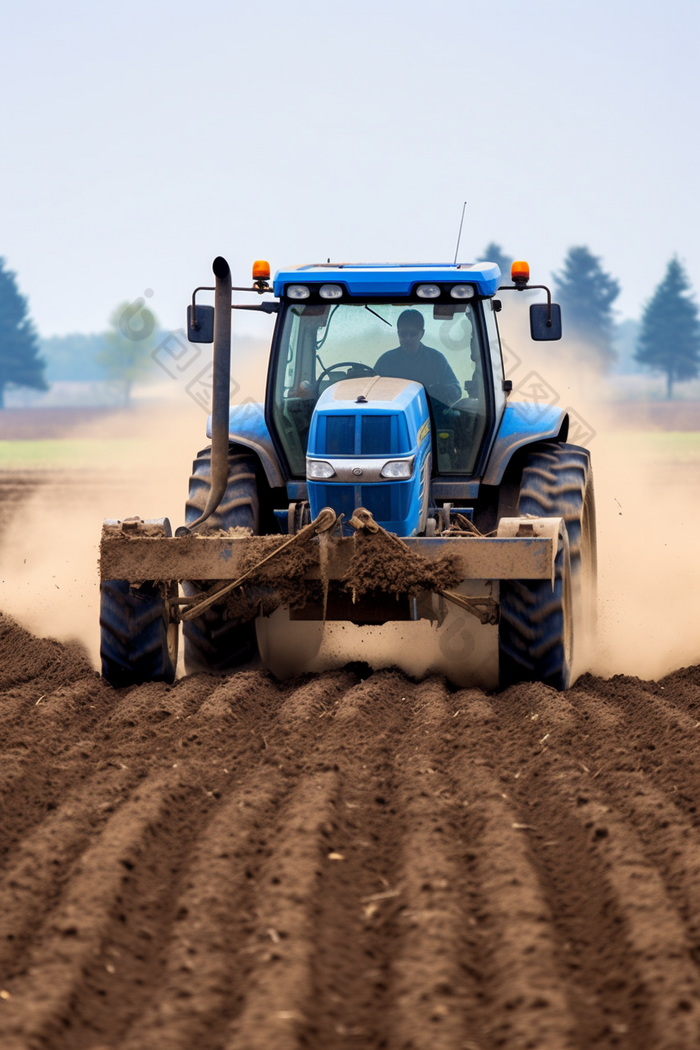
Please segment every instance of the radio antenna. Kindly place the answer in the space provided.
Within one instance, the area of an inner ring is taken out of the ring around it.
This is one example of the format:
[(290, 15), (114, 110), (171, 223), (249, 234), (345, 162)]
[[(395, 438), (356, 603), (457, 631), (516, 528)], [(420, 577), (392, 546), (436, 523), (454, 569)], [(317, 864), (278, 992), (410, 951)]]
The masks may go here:
[(467, 202), (466, 200), (463, 204), (456, 247), (455, 252), (454, 263), (456, 266), (458, 255), (462, 232), (464, 218)]

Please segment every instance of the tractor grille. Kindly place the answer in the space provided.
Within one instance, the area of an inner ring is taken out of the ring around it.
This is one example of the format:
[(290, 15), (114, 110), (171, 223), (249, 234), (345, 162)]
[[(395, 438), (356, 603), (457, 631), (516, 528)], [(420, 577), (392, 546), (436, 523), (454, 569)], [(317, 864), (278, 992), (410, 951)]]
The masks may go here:
[(371, 512), (377, 522), (395, 520), (392, 504), (397, 501), (392, 500), (392, 484), (374, 484), (361, 486), (361, 496), (364, 507)]
[(392, 417), (385, 415), (371, 415), (361, 417), (361, 454), (367, 456), (392, 454), (391, 439), (391, 429)]
[(355, 454), (355, 415), (329, 415), (326, 420), (325, 455), (334, 455), (349, 456)]
[(351, 415), (324, 413), (319, 421), (318, 431), (314, 445), (309, 446), (309, 455), (333, 457), (359, 455), (366, 456), (391, 456), (404, 455), (410, 452), (411, 446), (405, 418), (399, 414), (363, 414)]
[(317, 494), (318, 508), (329, 506), (338, 514), (344, 514), (346, 522), (352, 516), (356, 508), (362, 506), (369, 510), (377, 522), (397, 522), (408, 518), (412, 483), (395, 481), (387, 484), (371, 484), (359, 485), (310, 483)]
[(355, 486), (341, 484), (331, 485), (318, 486), (324, 492), (320, 500), (319, 507), (330, 506), (338, 514), (344, 514), (346, 522), (352, 516), (356, 507), (355, 500)]

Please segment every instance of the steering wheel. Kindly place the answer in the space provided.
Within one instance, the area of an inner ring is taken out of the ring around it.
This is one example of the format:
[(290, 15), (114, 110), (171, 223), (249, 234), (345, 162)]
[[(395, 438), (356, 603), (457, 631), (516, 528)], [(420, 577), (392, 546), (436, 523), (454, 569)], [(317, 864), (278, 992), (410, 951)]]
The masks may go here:
[(316, 381), (318, 389), (324, 377), (329, 374), (340, 368), (348, 368), (359, 371), (359, 375), (352, 375), (348, 374), (345, 378), (359, 378), (379, 375), (374, 368), (361, 362), (353, 361), (344, 361), (332, 365), (324, 369), (319, 375)]

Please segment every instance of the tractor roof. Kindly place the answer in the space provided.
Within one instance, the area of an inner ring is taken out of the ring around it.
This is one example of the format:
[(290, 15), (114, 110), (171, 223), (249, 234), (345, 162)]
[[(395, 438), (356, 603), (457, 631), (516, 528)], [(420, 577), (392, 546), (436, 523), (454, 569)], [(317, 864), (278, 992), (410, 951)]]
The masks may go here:
[(408, 264), (390, 263), (376, 264), (354, 263), (316, 264), (280, 270), (274, 276), (274, 293), (278, 296), (283, 295), (286, 285), (293, 284), (315, 285), (334, 283), (343, 285), (350, 295), (367, 296), (410, 295), (417, 283), (467, 283), (475, 286), (478, 295), (492, 296), (499, 287), (501, 276), (500, 269), (495, 263), (479, 262), (471, 264), (427, 263), (412, 263)]

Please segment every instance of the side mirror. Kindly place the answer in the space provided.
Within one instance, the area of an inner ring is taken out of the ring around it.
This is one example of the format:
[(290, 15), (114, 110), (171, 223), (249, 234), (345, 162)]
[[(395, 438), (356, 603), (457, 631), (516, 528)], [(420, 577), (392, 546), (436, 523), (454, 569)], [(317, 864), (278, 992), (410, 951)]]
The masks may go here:
[(560, 340), (562, 335), (561, 310), (559, 304), (551, 303), (551, 323), (549, 319), (549, 308), (547, 304), (531, 304), (530, 309), (530, 326), (531, 338), (536, 341)]
[(187, 308), (187, 332), (189, 341), (195, 343), (213, 343), (214, 339), (214, 321), (215, 309), (213, 306), (197, 305), (195, 313), (196, 324), (193, 324), (192, 313), (193, 309), (191, 303)]

